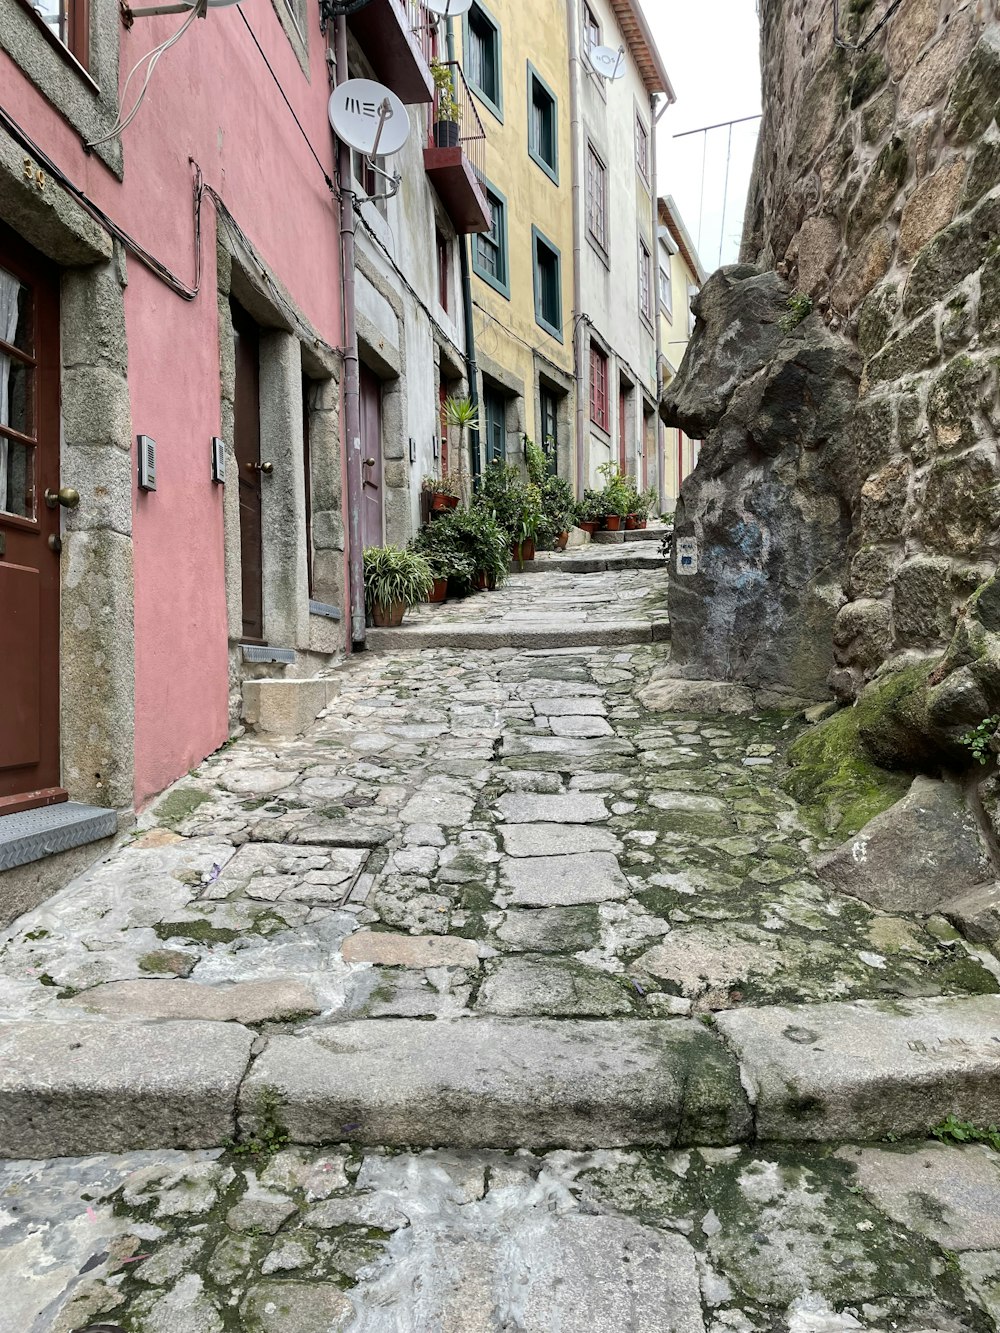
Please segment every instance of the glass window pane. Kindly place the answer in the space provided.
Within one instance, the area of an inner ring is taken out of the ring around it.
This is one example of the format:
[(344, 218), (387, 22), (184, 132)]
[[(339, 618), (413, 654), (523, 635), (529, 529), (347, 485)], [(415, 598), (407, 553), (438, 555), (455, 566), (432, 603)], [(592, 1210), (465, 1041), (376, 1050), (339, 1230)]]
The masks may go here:
[(34, 369), (8, 355), (0, 354), (0, 426), (6, 426), (22, 434), (33, 435), (33, 391)]
[(30, 519), (35, 518), (34, 477), (34, 447), (0, 436), (0, 511)]
[(31, 290), (12, 274), (0, 267), (0, 338), (29, 356), (33, 355), (33, 306)]
[(33, 7), (42, 20), (54, 35), (65, 44), (68, 40), (67, 27), (67, 7), (66, 0), (33, 0)]

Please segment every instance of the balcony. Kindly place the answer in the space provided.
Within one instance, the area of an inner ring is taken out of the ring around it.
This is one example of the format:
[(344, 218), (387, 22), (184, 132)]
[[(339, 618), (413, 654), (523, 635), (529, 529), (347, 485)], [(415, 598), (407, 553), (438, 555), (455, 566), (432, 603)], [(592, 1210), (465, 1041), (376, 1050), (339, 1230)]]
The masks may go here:
[(447, 90), (437, 89), (429, 116), (428, 142), (424, 152), (425, 169), (457, 231), (462, 234), (490, 231), (492, 216), (485, 189), (485, 162), (486, 134), (459, 64), (455, 62), (441, 62), (450, 70), (454, 92), (450, 117), (442, 117), (441, 99), (448, 97)]
[(371, 0), (348, 18), (349, 29), (361, 47), (373, 68), (375, 77), (394, 91), (404, 104), (430, 103), (434, 94), (433, 81), (425, 54), (422, 36), (429, 20), (420, 0)]

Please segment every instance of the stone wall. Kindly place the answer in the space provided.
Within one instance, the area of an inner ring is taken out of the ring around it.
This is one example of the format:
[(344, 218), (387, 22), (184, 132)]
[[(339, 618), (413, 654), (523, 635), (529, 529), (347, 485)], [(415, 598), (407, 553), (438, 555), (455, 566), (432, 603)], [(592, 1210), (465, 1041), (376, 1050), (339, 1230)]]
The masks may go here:
[(858, 471), (844, 600), (834, 624), (834, 692), (852, 699), (883, 662), (905, 650), (938, 650), (950, 640), (962, 605), (996, 567), (1000, 545), (1000, 491), (998, 369), (1000, 361), (1000, 6), (996, 0), (904, 0), (877, 31), (887, 0), (843, 0), (839, 46), (828, 0), (761, 0), (764, 115), (741, 257), (761, 269), (776, 269), (798, 293), (809, 297), (829, 328), (856, 343), (864, 363), (852, 436)]

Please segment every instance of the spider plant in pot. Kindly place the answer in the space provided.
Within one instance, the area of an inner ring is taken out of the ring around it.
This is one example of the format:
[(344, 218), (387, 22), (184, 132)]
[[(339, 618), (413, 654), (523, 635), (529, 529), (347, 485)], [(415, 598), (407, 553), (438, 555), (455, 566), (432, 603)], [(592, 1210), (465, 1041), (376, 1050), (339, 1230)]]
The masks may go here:
[(402, 622), (406, 609), (426, 599), (433, 588), (433, 574), (425, 558), (413, 550), (388, 545), (367, 548), (363, 555), (366, 611), (375, 627), (397, 626)]
[(467, 435), (469, 431), (479, 429), (478, 407), (470, 398), (451, 396), (445, 400), (444, 409), (446, 426), (458, 429), (459, 435), (459, 467), (457, 477), (457, 492), (461, 499), (468, 502), (470, 490), (467, 472)]

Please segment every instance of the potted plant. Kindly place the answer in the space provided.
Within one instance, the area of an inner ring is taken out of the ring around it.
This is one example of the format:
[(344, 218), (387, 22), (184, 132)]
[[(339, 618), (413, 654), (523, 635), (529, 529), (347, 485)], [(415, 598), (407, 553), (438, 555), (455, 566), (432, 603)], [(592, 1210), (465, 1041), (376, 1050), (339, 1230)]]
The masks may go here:
[(445, 400), (444, 409), (446, 426), (456, 428), (459, 432), (460, 443), (459, 450), (459, 468), (457, 476), (457, 494), (467, 502), (469, 498), (466, 469), (467, 457), (466, 440), (468, 431), (479, 429), (478, 406), (468, 397), (451, 396)]
[(471, 567), (469, 588), (490, 589), (505, 581), (509, 572), (509, 535), (496, 521), (486, 506), (477, 505), (455, 511), (438, 522), (448, 524), (462, 553), (466, 556)]
[(390, 545), (366, 548), (363, 558), (366, 610), (374, 626), (397, 626), (402, 622), (406, 609), (426, 599), (433, 587), (433, 576), (427, 561), (415, 551)]
[(430, 476), (425, 476), (422, 482), (422, 489), (430, 495), (430, 508), (433, 513), (438, 513), (457, 507), (459, 500), (459, 488), (457, 480), (448, 475), (438, 477)]
[(646, 529), (648, 516), (655, 511), (658, 501), (658, 496), (656, 488), (651, 486), (640, 495), (640, 507), (637, 526), (641, 529)]
[(444, 601), (449, 593), (461, 595), (471, 590), (475, 572), (472, 561), (460, 531), (455, 527), (453, 511), (445, 511), (439, 519), (421, 529), (412, 542), (412, 548), (426, 559), (434, 578), (434, 588), (428, 600), (432, 602)]
[(435, 88), (435, 120), (433, 134), (435, 146), (442, 148), (455, 148), (459, 146), (461, 109), (456, 99), (454, 81), (450, 67), (437, 60), (433, 60), (430, 66)]
[(474, 507), (486, 509), (500, 527), (507, 532), (511, 550), (511, 557), (523, 566), (524, 561), (534, 559), (534, 542), (542, 517), (541, 493), (538, 487), (531, 482), (524, 483), (516, 467), (499, 462), (490, 465), (483, 474)]
[(606, 512), (606, 508), (603, 493), (592, 489), (585, 489), (583, 497), (575, 506), (576, 525), (592, 536), (602, 525)]
[(606, 479), (602, 492), (605, 508), (604, 526), (610, 531), (618, 531), (630, 510), (634, 489), (628, 479), (613, 462), (605, 463), (598, 471)]
[(564, 550), (568, 541), (569, 529), (573, 522), (574, 502), (570, 484), (557, 476), (548, 475), (541, 486), (542, 518), (537, 537), (539, 543), (558, 550)]

